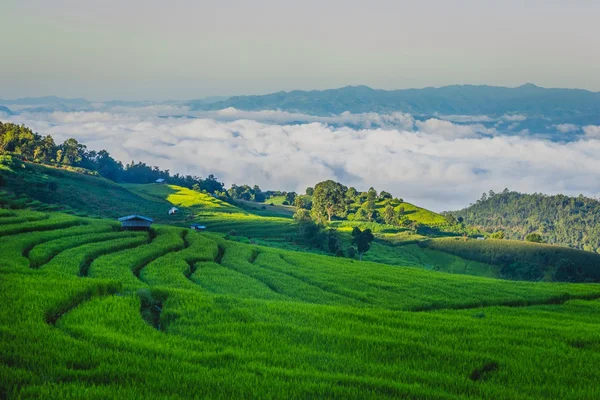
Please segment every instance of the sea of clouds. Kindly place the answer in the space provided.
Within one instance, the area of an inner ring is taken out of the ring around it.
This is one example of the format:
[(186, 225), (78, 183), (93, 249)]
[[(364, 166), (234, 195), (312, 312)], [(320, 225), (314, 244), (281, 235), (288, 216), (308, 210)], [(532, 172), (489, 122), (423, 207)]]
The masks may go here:
[(600, 194), (600, 170), (598, 160), (600, 152), (600, 126), (555, 126), (558, 131), (581, 131), (581, 135), (569, 142), (553, 142), (526, 132), (510, 135), (501, 133), (488, 122), (519, 124), (526, 116), (506, 116), (494, 119), (486, 116), (441, 116), (423, 119), (399, 112), (387, 114), (368, 113), (358, 114), (345, 113), (327, 117), (298, 114), (275, 110), (247, 111), (232, 109), (204, 112), (190, 112), (188, 108), (171, 105), (155, 105), (143, 107), (105, 107), (98, 105), (96, 110), (41, 112), (21, 111), (18, 115), (4, 116), (2, 120), (25, 124), (41, 134), (50, 134), (59, 142), (71, 136), (95, 150), (105, 149), (122, 162), (141, 161), (175, 172), (203, 176), (214, 174), (228, 186), (232, 184), (257, 184), (264, 189), (292, 190), (300, 192), (322, 180), (333, 179), (363, 191), (371, 186), (420, 205), (439, 211), (462, 208), (480, 197), (483, 191), (508, 189), (526, 192), (580, 194), (596, 197)]

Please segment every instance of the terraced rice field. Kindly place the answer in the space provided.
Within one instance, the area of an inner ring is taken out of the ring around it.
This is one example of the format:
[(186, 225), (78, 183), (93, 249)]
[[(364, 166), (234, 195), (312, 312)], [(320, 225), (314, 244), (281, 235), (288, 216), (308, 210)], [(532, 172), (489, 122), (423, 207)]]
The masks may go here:
[(120, 232), (114, 221), (80, 218), (63, 214), (0, 210), (0, 398), (315, 398), (532, 399), (600, 399), (600, 299), (600, 285), (517, 282), (443, 273), (410, 267), (384, 265), (236, 243), (214, 234), (197, 233), (181, 227), (158, 226), (149, 233)]

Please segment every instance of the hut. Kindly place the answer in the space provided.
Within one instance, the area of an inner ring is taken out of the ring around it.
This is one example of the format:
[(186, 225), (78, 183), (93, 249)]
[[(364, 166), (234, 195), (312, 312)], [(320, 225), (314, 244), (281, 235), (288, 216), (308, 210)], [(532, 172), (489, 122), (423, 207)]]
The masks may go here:
[(165, 183), (165, 179), (161, 178), (158, 179), (154, 182), (158, 184), (163, 184)]
[(193, 230), (200, 232), (202, 232), (206, 230), (206, 226), (198, 224), (193, 224), (189, 227)]
[(153, 219), (143, 216), (133, 214), (135, 215), (131, 215), (119, 218), (118, 220), (121, 224), (123, 230), (149, 230), (150, 226), (153, 222)]
[(178, 208), (177, 207), (173, 207), (169, 209), (168, 214), (170, 215), (174, 215), (178, 212)]

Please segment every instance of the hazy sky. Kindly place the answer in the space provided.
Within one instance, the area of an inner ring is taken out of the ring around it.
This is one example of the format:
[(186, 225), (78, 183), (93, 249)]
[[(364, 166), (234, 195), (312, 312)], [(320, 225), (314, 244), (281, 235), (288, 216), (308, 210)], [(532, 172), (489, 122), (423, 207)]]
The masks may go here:
[(256, 94), (295, 89), (320, 89), (360, 84), (386, 89), (445, 85), (463, 83), (516, 86), (529, 81), (547, 87), (575, 87), (600, 91), (600, 1), (594, 0), (378, 0), (305, 0), (301, 1), (265, 0), (244, 1), (234, 0), (112, 0), (96, 1), (74, 0), (0, 0), (0, 98), (52, 95), (97, 99), (188, 99), (213, 95)]

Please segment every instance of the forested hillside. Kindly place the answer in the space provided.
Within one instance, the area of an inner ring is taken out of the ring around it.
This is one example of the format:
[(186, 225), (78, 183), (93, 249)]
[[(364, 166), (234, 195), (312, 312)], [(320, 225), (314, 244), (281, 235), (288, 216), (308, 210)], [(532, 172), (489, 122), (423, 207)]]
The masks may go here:
[(506, 189), (501, 193), (494, 193), (484, 194), (481, 199), (469, 207), (454, 213), (457, 218), (462, 218), (466, 224), (477, 226), (489, 232), (503, 231), (505, 239), (524, 239), (529, 233), (539, 233), (545, 242), (578, 248), (583, 250), (600, 252), (600, 204), (598, 200), (582, 196), (572, 197), (563, 195), (525, 194), (512, 191)]

